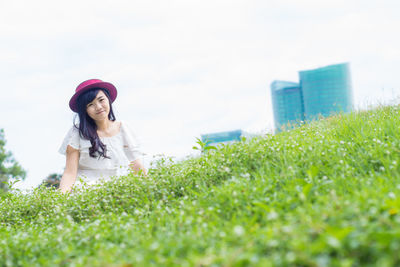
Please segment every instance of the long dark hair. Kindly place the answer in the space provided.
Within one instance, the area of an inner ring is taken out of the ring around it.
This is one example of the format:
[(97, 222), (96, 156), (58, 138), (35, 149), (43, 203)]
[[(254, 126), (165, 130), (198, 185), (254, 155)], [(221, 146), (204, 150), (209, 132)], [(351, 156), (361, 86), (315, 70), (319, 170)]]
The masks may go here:
[(84, 139), (89, 140), (92, 146), (89, 149), (89, 155), (92, 157), (97, 158), (95, 157), (101, 158), (99, 157), (109, 158), (106, 153), (107, 152), (106, 145), (102, 143), (97, 133), (97, 126), (94, 120), (88, 115), (86, 111), (88, 103), (92, 102), (95, 98), (100, 90), (102, 90), (108, 98), (110, 107), (110, 111), (108, 115), (108, 119), (112, 121), (116, 121), (113, 111), (109, 93), (108, 90), (100, 88), (94, 88), (83, 93), (78, 97), (77, 102), (78, 115), (79, 119), (79, 124), (74, 123), (74, 126), (79, 129), (80, 137)]

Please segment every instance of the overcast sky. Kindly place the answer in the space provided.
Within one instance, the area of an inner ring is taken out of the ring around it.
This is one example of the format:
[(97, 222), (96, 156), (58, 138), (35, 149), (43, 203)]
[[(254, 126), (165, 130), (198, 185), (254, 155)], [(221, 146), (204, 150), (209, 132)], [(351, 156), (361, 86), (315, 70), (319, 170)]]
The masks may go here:
[(344, 62), (350, 62), (355, 107), (387, 103), (400, 95), (400, 81), (398, 73), (400, 69), (399, 1), (289, 0), (203, 0), (199, 1), (183, 0), (133, 0), (59, 1), (42, 0), (32, 1), (0, 1), (0, 72), (1, 78), (0, 125), (5, 131), (8, 149), (28, 172), (27, 180), (18, 184), (19, 189), (36, 186), (50, 173), (62, 173), (66, 158), (56, 152), (73, 121), (73, 114), (67, 104), (78, 83), (91, 78), (98, 78), (112, 83), (118, 88), (118, 97), (115, 104), (117, 119), (129, 122), (142, 142), (142, 149), (146, 154), (146, 165), (150, 162), (153, 155), (160, 154), (180, 158), (193, 153), (192, 147), (200, 134), (239, 129), (255, 132), (262, 132), (272, 128), (273, 120), (269, 85), (274, 79), (298, 81), (298, 71)]

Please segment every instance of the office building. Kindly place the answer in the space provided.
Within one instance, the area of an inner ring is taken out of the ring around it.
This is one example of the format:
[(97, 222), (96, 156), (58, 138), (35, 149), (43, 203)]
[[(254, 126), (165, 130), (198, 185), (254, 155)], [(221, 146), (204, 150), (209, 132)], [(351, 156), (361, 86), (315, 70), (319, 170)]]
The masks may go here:
[(205, 134), (201, 135), (201, 140), (209, 146), (214, 146), (219, 143), (228, 143), (234, 141), (240, 141), (243, 134), (243, 130), (236, 130), (232, 131), (220, 132), (215, 133)]
[(299, 77), (300, 83), (281, 81), (275, 81), (271, 83), (271, 94), (273, 107), (275, 127), (278, 131), (283, 129), (287, 129), (295, 125), (299, 125), (301, 121), (309, 121), (316, 119), (320, 116), (329, 116), (335, 113), (342, 112), (346, 113), (353, 111), (353, 97), (350, 72), (348, 62), (341, 64), (337, 64), (310, 70), (299, 71)]
[(318, 118), (319, 115), (328, 116), (340, 112), (346, 113), (352, 111), (353, 107), (353, 100), (349, 66), (348, 64), (337, 64), (311, 70), (300, 71), (299, 74), (302, 97), (304, 108), (304, 116), (307, 121)]
[(271, 92), (273, 108), (275, 125), (276, 129), (282, 130), (285, 128), (289, 128), (295, 125), (299, 125), (304, 119), (304, 113), (301, 92), (300, 87), (298, 83), (283, 81), (274, 81), (271, 85)]

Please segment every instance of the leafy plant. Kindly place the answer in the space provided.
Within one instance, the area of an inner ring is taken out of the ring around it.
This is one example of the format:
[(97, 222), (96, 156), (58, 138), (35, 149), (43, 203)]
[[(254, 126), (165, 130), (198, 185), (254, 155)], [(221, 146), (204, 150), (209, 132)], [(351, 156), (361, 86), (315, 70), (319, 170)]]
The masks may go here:
[(7, 191), (10, 184), (8, 183), (10, 179), (14, 179), (21, 180), (25, 179), (26, 175), (26, 172), (14, 158), (11, 152), (7, 151), (5, 148), (6, 142), (3, 129), (0, 129), (0, 191)]
[(214, 146), (209, 145), (208, 146), (209, 142), (203, 142), (200, 138), (196, 137), (196, 142), (199, 146), (198, 147), (196, 146), (191, 147), (195, 150), (199, 150), (203, 153), (207, 152), (209, 150), (214, 150), (218, 149)]

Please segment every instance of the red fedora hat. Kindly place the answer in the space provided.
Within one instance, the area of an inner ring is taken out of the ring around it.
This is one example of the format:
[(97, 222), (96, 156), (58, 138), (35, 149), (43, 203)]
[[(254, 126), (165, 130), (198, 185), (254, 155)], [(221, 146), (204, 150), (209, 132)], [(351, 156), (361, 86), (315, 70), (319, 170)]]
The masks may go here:
[(91, 79), (85, 81), (78, 85), (78, 86), (75, 91), (75, 93), (70, 100), (69, 103), (70, 108), (75, 112), (77, 112), (77, 104), (76, 102), (78, 97), (83, 93), (91, 89), (95, 88), (99, 88), (108, 90), (110, 97), (111, 103), (112, 101), (113, 103), (117, 96), (117, 92), (116, 88), (113, 84), (106, 82), (101, 81), (103, 80), (95, 79)]

